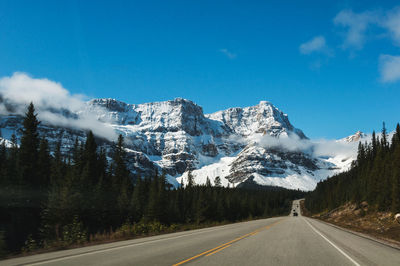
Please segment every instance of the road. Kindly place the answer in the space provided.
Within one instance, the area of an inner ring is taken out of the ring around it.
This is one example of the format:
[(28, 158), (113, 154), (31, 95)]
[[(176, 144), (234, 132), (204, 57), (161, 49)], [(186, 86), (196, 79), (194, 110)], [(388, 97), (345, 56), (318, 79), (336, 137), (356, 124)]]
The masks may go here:
[(290, 216), (266, 219), (196, 230), (163, 235), (113, 243), (36, 255), (0, 261), (0, 265), (400, 265), (400, 250), (382, 244), (356, 235), (331, 226), (316, 220), (301, 216), (298, 201), (293, 201), (293, 209), (298, 212), (300, 216), (294, 216), (292, 211)]

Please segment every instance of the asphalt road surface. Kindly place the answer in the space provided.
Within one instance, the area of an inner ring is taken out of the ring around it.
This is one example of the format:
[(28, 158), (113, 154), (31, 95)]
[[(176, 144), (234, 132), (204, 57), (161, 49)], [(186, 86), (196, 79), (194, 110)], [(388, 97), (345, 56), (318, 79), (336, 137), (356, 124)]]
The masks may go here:
[[(196, 230), (126, 241), (36, 255), (8, 260), (0, 261), (0, 265), (186, 265), (329, 265), (400, 265), (400, 250), (382, 244), (356, 235), (331, 226), (313, 219), (302, 217), (300, 213), (298, 201), (294, 201), (290, 216), (266, 219)], [(299, 214), (299, 216), (293, 216), (293, 210)]]

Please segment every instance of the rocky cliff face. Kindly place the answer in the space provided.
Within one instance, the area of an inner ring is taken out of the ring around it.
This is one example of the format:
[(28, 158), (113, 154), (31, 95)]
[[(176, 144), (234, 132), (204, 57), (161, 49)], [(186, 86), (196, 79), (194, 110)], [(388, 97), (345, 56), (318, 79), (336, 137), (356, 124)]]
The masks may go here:
[[(217, 176), (221, 177), (223, 185), (238, 185), (246, 180), (265, 185), (276, 185), (289, 188), (312, 189), (319, 180), (340, 169), (328, 158), (315, 157), (311, 152), (298, 148), (294, 149), (279, 145), (268, 145), (270, 141), (291, 139), (299, 142), (307, 140), (305, 134), (290, 123), (287, 115), (268, 102), (262, 101), (258, 105), (244, 108), (232, 108), (211, 114), (204, 114), (202, 108), (189, 100), (179, 98), (170, 101), (140, 104), (128, 104), (112, 99), (95, 99), (88, 102), (83, 109), (68, 115), (69, 120), (82, 115), (95, 115), (98, 121), (112, 128), (117, 134), (121, 134), (125, 137), (130, 170), (137, 176), (151, 175), (156, 171), (164, 171), (172, 184), (185, 183), (189, 170), (193, 175), (197, 184), (205, 183), (208, 177), (212, 183)], [(61, 141), (65, 152), (72, 146), (76, 137), (83, 141), (85, 137), (84, 130), (62, 126), (55, 126), (46, 121), (40, 125), (41, 132), (49, 138), (51, 145)], [(4, 137), (9, 139), (12, 133), (19, 135), (22, 122), (22, 116), (9, 113), (0, 117), (0, 126)], [(110, 140), (102, 139), (100, 145), (109, 150), (111, 144)]]

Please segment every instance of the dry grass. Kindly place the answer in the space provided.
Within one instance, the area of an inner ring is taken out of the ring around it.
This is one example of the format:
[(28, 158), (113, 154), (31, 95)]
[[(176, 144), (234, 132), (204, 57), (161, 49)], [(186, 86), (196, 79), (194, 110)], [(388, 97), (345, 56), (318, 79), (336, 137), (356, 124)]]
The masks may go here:
[(311, 217), (317, 218), (330, 223), (358, 232), (366, 234), (385, 240), (398, 242), (400, 245), (400, 225), (394, 218), (394, 214), (390, 212), (382, 212), (376, 211), (374, 207), (370, 207), (366, 201), (359, 204), (348, 203), (340, 207), (328, 212), (324, 212)]

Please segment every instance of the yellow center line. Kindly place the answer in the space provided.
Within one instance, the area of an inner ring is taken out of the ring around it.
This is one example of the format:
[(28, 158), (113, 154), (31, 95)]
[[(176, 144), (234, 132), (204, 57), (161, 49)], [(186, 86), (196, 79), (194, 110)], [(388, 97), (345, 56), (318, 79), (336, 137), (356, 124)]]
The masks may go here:
[(210, 256), (226, 248), (231, 246), (232, 245), (227, 245), (217, 250), (206, 255), (207, 256), (205, 257)]
[(267, 226), (263, 227), (262, 227), (251, 232), (242, 236), (232, 240), (216, 247), (201, 253), (185, 260), (175, 264), (172, 266), (177, 266), (193, 260), (204, 255), (208, 256), (218, 252), (227, 247), (231, 244), (240, 240), (248, 236), (257, 234), (259, 231), (268, 229), (275, 225), (284, 220), (285, 219), (281, 219)]

